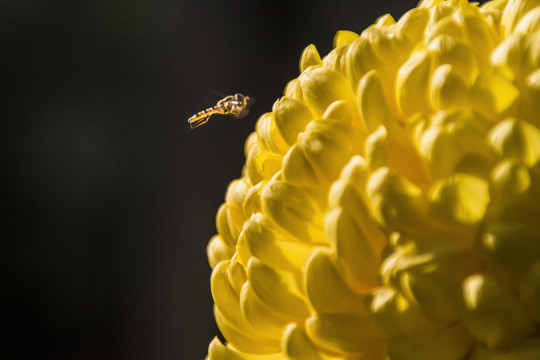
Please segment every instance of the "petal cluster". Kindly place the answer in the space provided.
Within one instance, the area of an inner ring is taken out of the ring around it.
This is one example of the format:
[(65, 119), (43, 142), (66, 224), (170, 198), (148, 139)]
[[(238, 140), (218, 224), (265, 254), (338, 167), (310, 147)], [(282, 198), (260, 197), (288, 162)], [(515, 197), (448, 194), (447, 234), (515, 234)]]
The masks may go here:
[(540, 0), (494, 0), (479, 6), (464, 0), (425, 0), (396, 21), (387, 14), (360, 34), (339, 30), (332, 51), (322, 59), (312, 44), (301, 55), (299, 77), (289, 82), (270, 112), (262, 115), (245, 145), (246, 162), (241, 179), (233, 180), (217, 215), (217, 233), (208, 244), (208, 258), (213, 271), (211, 283), (216, 321), (227, 343), (214, 339), (210, 345), (208, 359), (260, 360), (413, 359), (540, 359)]

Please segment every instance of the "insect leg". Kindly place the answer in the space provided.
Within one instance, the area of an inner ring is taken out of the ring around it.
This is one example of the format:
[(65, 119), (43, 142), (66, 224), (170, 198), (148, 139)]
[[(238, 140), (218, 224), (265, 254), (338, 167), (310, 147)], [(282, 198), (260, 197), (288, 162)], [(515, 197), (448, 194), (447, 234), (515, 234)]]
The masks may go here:
[(198, 116), (193, 117), (188, 120), (189, 126), (190, 124), (191, 129), (194, 129), (204, 124), (208, 121), (212, 114), (213, 113), (205, 113), (204, 115)]

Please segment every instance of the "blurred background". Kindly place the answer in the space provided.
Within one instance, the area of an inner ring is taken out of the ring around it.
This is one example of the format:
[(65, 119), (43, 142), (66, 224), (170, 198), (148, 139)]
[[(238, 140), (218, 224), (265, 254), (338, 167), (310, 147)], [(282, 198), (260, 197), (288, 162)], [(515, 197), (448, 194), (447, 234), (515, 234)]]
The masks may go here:
[[(244, 140), (253, 130), (257, 117), (270, 110), (274, 101), (281, 96), (286, 83), (298, 75), (298, 61), (303, 48), (313, 42), (323, 56), (331, 49), (334, 32), (343, 29), (360, 32), (388, 11), (397, 19), (418, 1), (414, 0), (258, 1), (114, 0), (78, 1), (4, 0), (0, 2), (1, 78), (4, 90), (1, 121), (4, 203), (2, 252), (3, 278), (0, 359), (204, 359), (208, 344), (218, 332), (213, 319), (206, 245), (215, 231), (214, 216), (224, 197), (228, 183), (242, 174)], [(215, 116), (204, 126), (191, 131), (186, 121), (189, 116), (216, 103), (222, 96), (238, 92), (255, 96), (257, 101), (249, 116), (241, 120)]]

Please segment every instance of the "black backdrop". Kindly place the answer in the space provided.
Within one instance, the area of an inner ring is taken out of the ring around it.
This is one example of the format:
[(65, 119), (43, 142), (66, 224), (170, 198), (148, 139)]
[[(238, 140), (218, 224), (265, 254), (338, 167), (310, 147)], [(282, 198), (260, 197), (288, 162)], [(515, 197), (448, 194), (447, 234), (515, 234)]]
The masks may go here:
[[(214, 218), (229, 182), (241, 175), (244, 142), (259, 115), (270, 110), (273, 102), (281, 95), (286, 82), (298, 75), (298, 59), (303, 48), (313, 42), (323, 56), (330, 50), (335, 30), (346, 29), (359, 32), (388, 11), (397, 18), (417, 1), (351, 1), (258, 1), (112, 0), (82, 1), (4, 0), (0, 2), (1, 78), (4, 91), (1, 121), (4, 203), (2, 251), (3, 278), (0, 358), (5, 359), (203, 359), (209, 342), (217, 332), (213, 319), (209, 282), (210, 270), (206, 258), (206, 243), (215, 232)], [(221, 97), (214, 92), (225, 94), (239, 92), (254, 95), (258, 100), (250, 116), (240, 121), (215, 116), (206, 126), (191, 131), (185, 121), (190, 115), (216, 102)]]

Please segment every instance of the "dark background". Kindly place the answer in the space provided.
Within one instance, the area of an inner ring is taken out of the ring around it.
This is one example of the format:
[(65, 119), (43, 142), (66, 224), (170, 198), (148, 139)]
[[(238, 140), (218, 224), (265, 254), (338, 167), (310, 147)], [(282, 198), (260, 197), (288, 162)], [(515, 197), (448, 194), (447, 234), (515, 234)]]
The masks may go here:
[[(0, 75), (3, 90), (1, 123), (4, 205), (8, 215), (2, 216), (2, 297), (0, 359), (203, 359), (209, 342), (216, 335), (209, 284), (210, 269), (206, 259), (206, 243), (215, 232), (214, 218), (229, 182), (240, 176), (244, 159), (243, 146), (259, 115), (270, 110), (273, 102), (280, 96), (286, 83), (298, 75), (298, 59), (304, 47), (313, 42), (324, 56), (331, 48), (334, 32), (343, 28), (359, 32), (388, 11), (397, 19), (417, 1), (249, 1), (121, 0), (83, 1), (1, 0), (0, 5)], [(219, 100), (224, 95), (241, 92), (258, 98), (251, 115), (241, 121), (217, 116), (206, 125), (193, 131), (185, 124), (188, 117)]]

